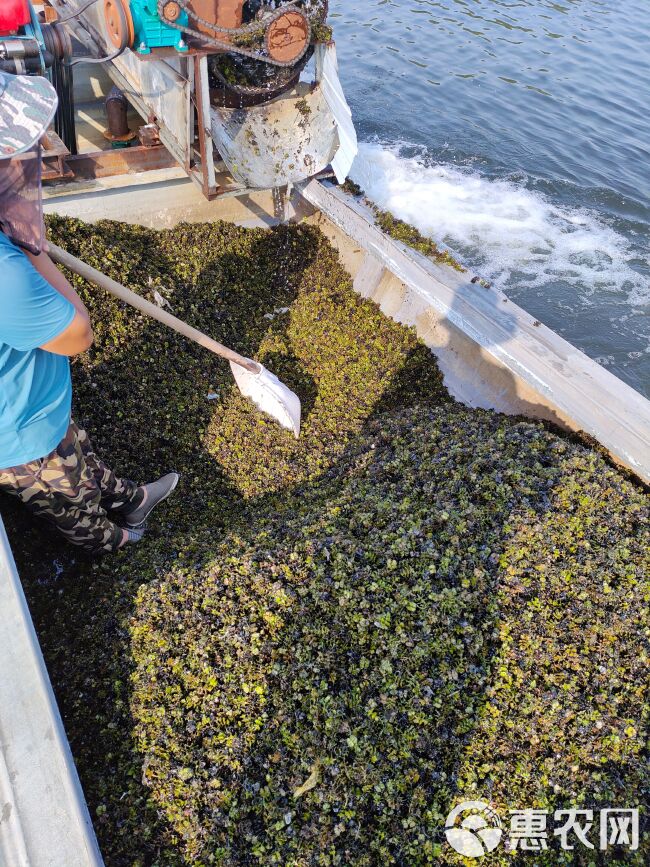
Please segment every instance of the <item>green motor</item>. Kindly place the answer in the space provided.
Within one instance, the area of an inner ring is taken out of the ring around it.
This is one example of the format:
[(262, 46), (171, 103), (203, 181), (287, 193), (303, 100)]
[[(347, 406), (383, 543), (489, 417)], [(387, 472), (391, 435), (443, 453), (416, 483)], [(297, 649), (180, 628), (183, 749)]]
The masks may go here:
[(185, 52), (189, 49), (184, 38), (183, 28), (187, 27), (189, 21), (187, 13), (175, 0), (170, 0), (161, 7), (164, 19), (159, 12), (159, 3), (155, 0), (104, 0), (104, 12), (108, 35), (113, 45), (118, 49), (128, 47), (141, 54), (150, 54), (153, 47), (172, 47), (181, 52)]

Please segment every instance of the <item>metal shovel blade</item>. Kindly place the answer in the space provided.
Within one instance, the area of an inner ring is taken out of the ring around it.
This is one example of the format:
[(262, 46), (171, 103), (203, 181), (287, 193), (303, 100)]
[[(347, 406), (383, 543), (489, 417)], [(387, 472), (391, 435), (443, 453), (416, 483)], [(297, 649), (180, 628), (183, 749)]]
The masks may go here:
[(301, 403), (299, 397), (286, 386), (272, 373), (259, 363), (259, 373), (252, 373), (240, 365), (231, 361), (230, 363), (233, 375), (241, 393), (252, 400), (256, 406), (278, 421), (282, 427), (293, 431), (295, 437), (299, 438), (301, 421)]

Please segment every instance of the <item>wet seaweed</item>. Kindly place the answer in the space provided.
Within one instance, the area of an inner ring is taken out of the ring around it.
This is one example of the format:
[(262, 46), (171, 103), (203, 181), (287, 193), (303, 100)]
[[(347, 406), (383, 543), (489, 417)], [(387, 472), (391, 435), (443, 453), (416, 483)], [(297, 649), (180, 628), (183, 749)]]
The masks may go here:
[[(372, 201), (366, 197), (363, 189), (355, 182), (348, 177), (340, 187), (346, 192), (358, 198), (362, 198), (364, 203), (368, 206), (374, 215), (376, 225), (388, 236), (416, 250), (439, 264), (443, 264), (451, 267), (455, 270), (463, 273), (467, 270), (460, 261), (455, 258), (451, 251), (444, 249), (432, 239), (424, 235), (414, 226), (398, 218), (389, 211), (382, 209)], [(484, 285), (490, 285), (479, 278), (473, 278), (472, 282), (480, 281)]]
[[(143, 542), (111, 559), (93, 560), (62, 544), (5, 500), (2, 508), (107, 865), (413, 865), (462, 863), (443, 841), (444, 818), (456, 801), (486, 796), (499, 808), (636, 805), (647, 800), (648, 502), (644, 492), (593, 448), (532, 421), (462, 407), (449, 398), (432, 355), (412, 332), (384, 317), (375, 305), (356, 296), (334, 250), (317, 229), (305, 225), (250, 231), (227, 224), (181, 225), (165, 233), (106, 221), (94, 226), (52, 217), (48, 226), (54, 241), (229, 345), (261, 360), (300, 393), (304, 406), (303, 436), (298, 442), (240, 397), (223, 362), (74, 278), (94, 320), (96, 345), (73, 365), (76, 415), (115, 469), (140, 481), (173, 468), (183, 473), (177, 495), (158, 511)], [(534, 856), (538, 864), (581, 863), (575, 851)], [(608, 863), (646, 863), (647, 840), (638, 852), (609, 858)], [(504, 853), (491, 863), (514, 863)]]

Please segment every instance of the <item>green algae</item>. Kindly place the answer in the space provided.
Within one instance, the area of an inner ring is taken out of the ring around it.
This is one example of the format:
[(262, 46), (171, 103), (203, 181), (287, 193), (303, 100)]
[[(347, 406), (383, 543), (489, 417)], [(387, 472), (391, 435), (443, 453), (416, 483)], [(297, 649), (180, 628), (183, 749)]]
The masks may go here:
[[(351, 178), (347, 178), (340, 188), (354, 197), (363, 197), (363, 201), (370, 209), (374, 215), (376, 225), (388, 236), (416, 250), (439, 264), (446, 265), (464, 274), (466, 269), (453, 255), (450, 251), (443, 249), (430, 238), (424, 235), (414, 226), (398, 218), (389, 211), (382, 209), (365, 196), (364, 190), (355, 182)], [(482, 285), (490, 285), (481, 280)], [(473, 283), (480, 278), (474, 278)]]
[(421, 233), (417, 228), (397, 218), (390, 212), (376, 208), (374, 209), (377, 225), (389, 236), (417, 250), (437, 263), (447, 265), (460, 272), (465, 272), (465, 268), (449, 251), (441, 249), (434, 241)]
[(295, 106), (304, 119), (311, 114), (311, 109), (307, 100), (303, 98), (298, 100), (295, 104)]
[(313, 43), (329, 43), (333, 38), (333, 28), (324, 23), (316, 20), (312, 25), (311, 30), (311, 35)]
[[(355, 295), (333, 249), (316, 229), (299, 225), (251, 231), (224, 224), (183, 226), (164, 233), (109, 222), (93, 226), (51, 217), (50, 236), (72, 252), (231, 346), (259, 358), (302, 396), (304, 433), (298, 442), (240, 397), (223, 362), (75, 279), (93, 317), (97, 345), (74, 363), (75, 413), (113, 467), (140, 480), (174, 468), (183, 474), (177, 495), (159, 510), (143, 543), (111, 559), (89, 560), (31, 523), (10, 502), (1, 504), (107, 864), (407, 865), (461, 863), (444, 842), (443, 819), (457, 800), (487, 796), (499, 808), (636, 805), (647, 799), (648, 770), (643, 751), (647, 734), (647, 500), (639, 489), (595, 450), (530, 421), (458, 406), (446, 394), (434, 359), (416, 337)], [(562, 863), (557, 849), (535, 863)], [(504, 853), (491, 863), (513, 863)]]
[(361, 186), (348, 177), (341, 186), (343, 190), (351, 195), (359, 197), (364, 196), (364, 191)]
[(231, 41), (233, 45), (244, 48), (256, 49), (260, 49), (264, 47), (265, 28), (261, 25), (259, 28), (250, 30), (243, 33), (238, 33), (231, 37)]

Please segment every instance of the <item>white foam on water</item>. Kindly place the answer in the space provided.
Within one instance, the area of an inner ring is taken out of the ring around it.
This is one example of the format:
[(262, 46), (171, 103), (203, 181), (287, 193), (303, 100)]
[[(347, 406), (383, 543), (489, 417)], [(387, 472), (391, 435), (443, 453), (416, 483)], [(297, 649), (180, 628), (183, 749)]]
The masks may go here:
[(500, 288), (536, 287), (560, 281), (574, 285), (584, 304), (594, 292), (623, 292), (630, 304), (639, 305), (650, 301), (650, 282), (627, 264), (632, 255), (628, 240), (589, 211), (558, 207), (540, 193), (532, 191), (513, 181), (488, 179), (477, 173), (442, 164), (428, 165), (424, 157), (402, 155), (403, 147), (363, 142), (350, 175), (376, 204), (415, 226), (424, 234), (446, 245)]

